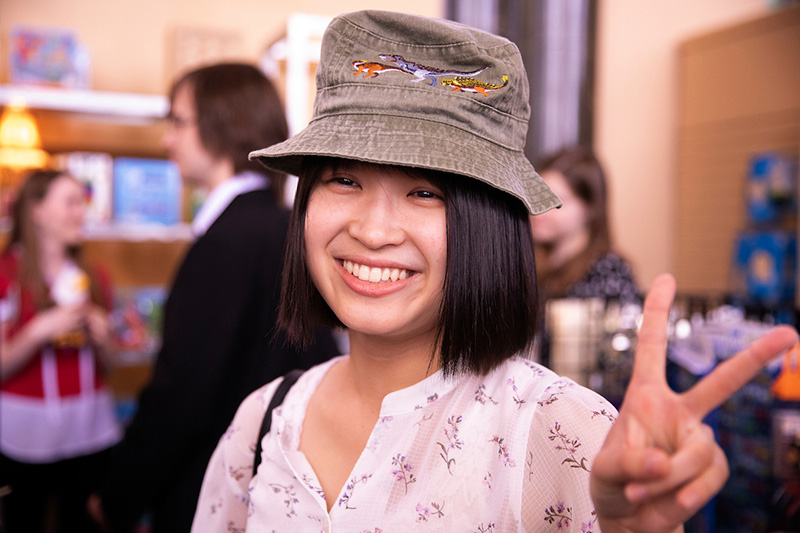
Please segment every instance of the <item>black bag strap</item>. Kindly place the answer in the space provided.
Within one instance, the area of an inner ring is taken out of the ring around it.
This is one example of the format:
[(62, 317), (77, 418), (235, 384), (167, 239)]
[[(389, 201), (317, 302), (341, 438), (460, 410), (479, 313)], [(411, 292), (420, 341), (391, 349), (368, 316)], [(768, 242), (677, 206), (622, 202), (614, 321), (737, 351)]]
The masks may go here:
[(294, 369), (285, 374), (282, 381), (278, 386), (270, 402), (262, 420), (256, 445), (252, 474), (254, 478), (261, 460), (262, 450), (262, 446), (261, 442), (270, 429), (272, 411), (282, 403), (289, 390), (298, 379), (302, 375), (304, 371), (299, 369)]

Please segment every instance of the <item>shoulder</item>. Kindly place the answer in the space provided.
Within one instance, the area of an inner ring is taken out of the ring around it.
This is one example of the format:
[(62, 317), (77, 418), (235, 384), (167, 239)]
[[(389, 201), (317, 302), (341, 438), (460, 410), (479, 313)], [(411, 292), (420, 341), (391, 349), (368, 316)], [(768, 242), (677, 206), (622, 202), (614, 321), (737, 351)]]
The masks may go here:
[(241, 194), (235, 198), (197, 243), (202, 244), (226, 242), (229, 246), (244, 245), (251, 250), (258, 247), (252, 246), (254, 242), (283, 245), (288, 227), (289, 213), (288, 209), (276, 204), (267, 190), (258, 190)]
[(220, 216), (218, 220), (223, 223), (228, 219), (249, 219), (265, 217), (270, 217), (270, 219), (261, 219), (262, 223), (266, 226), (275, 224), (272, 218), (278, 219), (276, 221), (288, 220), (289, 210), (275, 202), (268, 190), (263, 189), (242, 193), (232, 200), (230, 204)]
[(633, 269), (630, 263), (620, 255), (614, 252), (608, 252), (595, 260), (590, 266), (585, 276), (578, 282), (567, 290), (567, 297), (591, 298), (595, 297), (628, 301), (636, 301), (641, 299)]
[(618, 253), (612, 251), (607, 253), (596, 259), (592, 266), (593, 269), (599, 271), (614, 271), (627, 273), (632, 276), (633, 274), (633, 270), (630, 263)]
[(560, 376), (548, 368), (523, 356), (517, 355), (506, 361), (481, 380), (487, 389), (507, 389), (515, 394), (520, 400), (532, 404), (538, 409), (555, 403), (556, 399), (565, 398), (594, 406), (608, 403), (597, 393), (580, 385), (568, 378)]

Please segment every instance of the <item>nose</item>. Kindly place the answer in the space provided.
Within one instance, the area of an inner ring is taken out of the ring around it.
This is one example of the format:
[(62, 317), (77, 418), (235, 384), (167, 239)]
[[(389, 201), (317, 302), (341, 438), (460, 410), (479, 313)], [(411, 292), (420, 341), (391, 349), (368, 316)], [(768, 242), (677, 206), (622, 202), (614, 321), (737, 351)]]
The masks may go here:
[(349, 226), (349, 234), (370, 249), (378, 249), (385, 246), (398, 245), (404, 242), (406, 236), (404, 225), (407, 219), (393, 200), (384, 190), (379, 190), (365, 197), (360, 209)]

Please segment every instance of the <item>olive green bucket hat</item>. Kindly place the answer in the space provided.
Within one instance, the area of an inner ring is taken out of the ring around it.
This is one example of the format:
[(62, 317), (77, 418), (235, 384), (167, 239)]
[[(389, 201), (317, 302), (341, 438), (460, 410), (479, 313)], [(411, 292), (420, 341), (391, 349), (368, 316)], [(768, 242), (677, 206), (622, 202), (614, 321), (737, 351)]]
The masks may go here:
[(480, 180), (522, 200), (531, 214), (538, 214), (562, 204), (523, 154), (530, 112), (528, 79), (517, 47), (507, 39), (454, 22), (386, 11), (363, 11), (337, 16), (323, 34), (320, 62), (316, 74), (316, 96), (312, 119), (306, 128), (288, 140), (250, 153), (250, 158), (259, 160), (265, 166), (298, 176), (304, 156), (328, 156), (375, 163), (439, 170)]

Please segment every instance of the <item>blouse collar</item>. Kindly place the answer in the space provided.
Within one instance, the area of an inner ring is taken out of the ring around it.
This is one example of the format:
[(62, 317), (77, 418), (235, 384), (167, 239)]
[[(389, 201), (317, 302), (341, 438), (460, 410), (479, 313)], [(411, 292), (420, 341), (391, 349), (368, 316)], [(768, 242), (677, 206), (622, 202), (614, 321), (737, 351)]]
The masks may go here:
[(458, 377), (445, 378), (442, 369), (413, 385), (386, 395), (382, 402), (381, 417), (397, 415), (421, 409), (449, 393), (460, 382)]

